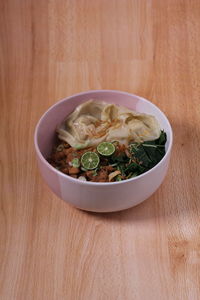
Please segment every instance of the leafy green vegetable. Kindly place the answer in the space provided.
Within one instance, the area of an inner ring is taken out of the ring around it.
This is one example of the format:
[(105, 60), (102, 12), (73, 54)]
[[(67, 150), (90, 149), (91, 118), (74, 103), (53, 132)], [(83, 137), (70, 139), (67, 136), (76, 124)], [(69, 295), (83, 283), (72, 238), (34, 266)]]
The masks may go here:
[(129, 151), (131, 158), (129, 157), (123, 152), (118, 155), (113, 154), (109, 159), (109, 165), (114, 167), (122, 173), (116, 177), (115, 181), (123, 180), (122, 177), (124, 177), (127, 179), (135, 177), (147, 171), (153, 167), (162, 159), (165, 154), (165, 144), (167, 139), (165, 131), (161, 131), (160, 137), (158, 139), (151, 141), (146, 141), (142, 143), (133, 143), (129, 145)]
[(162, 130), (159, 138), (157, 139), (159, 140), (156, 140), (158, 145), (165, 145), (166, 141), (167, 141), (167, 137), (166, 133)]
[(141, 165), (141, 166), (145, 168), (143, 172), (141, 173), (145, 172), (153, 167), (162, 159), (165, 154), (165, 144), (167, 139), (165, 131), (161, 131), (160, 137), (156, 140), (150, 141), (146, 141), (142, 143), (135, 143), (130, 145), (129, 148), (131, 154), (133, 158), (135, 158)]
[(129, 159), (124, 152), (119, 155), (114, 156), (116, 155), (114, 155), (110, 158), (110, 162), (111, 164), (118, 163), (125, 163), (129, 161)]
[(129, 164), (125, 170), (125, 173), (130, 172), (130, 171), (135, 173), (135, 172), (139, 174), (143, 173), (145, 170), (145, 168), (139, 164), (138, 164), (134, 162), (133, 162)]
[(144, 167), (148, 167), (150, 165), (151, 161), (150, 157), (148, 155), (143, 146), (143, 144), (138, 144), (138, 143), (136, 144), (131, 144), (130, 147), (130, 152), (134, 158), (136, 158), (138, 162), (141, 162)]
[(117, 170), (118, 170), (122, 173), (120, 174), (124, 176), (127, 174), (125, 173), (126, 165), (123, 163), (121, 163), (117, 165)]
[(125, 153), (123, 152), (121, 153), (119, 154), (121, 155), (115, 155), (115, 154), (110, 157), (109, 160), (109, 165), (113, 166), (114, 167), (121, 172), (121, 175), (126, 176), (125, 170), (126, 168), (127, 163), (128, 165), (129, 159)]

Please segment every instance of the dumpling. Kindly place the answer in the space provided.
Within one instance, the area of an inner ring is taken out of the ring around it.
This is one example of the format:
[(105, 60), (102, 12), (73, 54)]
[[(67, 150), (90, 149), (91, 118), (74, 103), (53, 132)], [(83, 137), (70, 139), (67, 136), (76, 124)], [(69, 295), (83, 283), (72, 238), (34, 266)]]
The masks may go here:
[(106, 121), (111, 122), (117, 119), (119, 112), (119, 107), (113, 104), (105, 104), (105, 105), (101, 113), (101, 119), (102, 121)]
[(57, 130), (59, 138), (69, 143), (73, 148), (83, 148), (91, 146), (95, 146), (102, 141), (110, 141), (117, 140), (122, 143), (127, 144), (131, 141), (139, 142), (151, 140), (158, 138), (160, 134), (160, 128), (158, 123), (154, 116), (138, 113), (140, 112), (133, 111), (127, 108), (104, 102), (99, 102), (90, 100), (78, 106), (63, 122)]
[(101, 122), (101, 117), (102, 111), (106, 104), (105, 102), (98, 102), (90, 100), (78, 106), (63, 122), (57, 130), (58, 132), (58, 137), (62, 140), (68, 142), (72, 147), (79, 148), (84, 148), (88, 146), (92, 146), (97, 144), (104, 140), (105, 138), (106, 129), (108, 128), (107, 122)]

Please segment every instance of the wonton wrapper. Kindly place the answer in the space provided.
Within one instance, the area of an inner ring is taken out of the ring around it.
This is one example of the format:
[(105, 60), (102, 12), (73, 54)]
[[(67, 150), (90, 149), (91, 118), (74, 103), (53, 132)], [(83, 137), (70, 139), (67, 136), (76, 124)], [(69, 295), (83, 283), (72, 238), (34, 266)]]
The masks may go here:
[(127, 108), (104, 102), (99, 102), (90, 100), (80, 105), (66, 118), (58, 129), (58, 137), (62, 140), (68, 143), (75, 148), (83, 148), (96, 145), (103, 141), (118, 141), (121, 143), (128, 145), (129, 142), (140, 142), (157, 139), (160, 135), (160, 127), (155, 117), (150, 115), (136, 112)]

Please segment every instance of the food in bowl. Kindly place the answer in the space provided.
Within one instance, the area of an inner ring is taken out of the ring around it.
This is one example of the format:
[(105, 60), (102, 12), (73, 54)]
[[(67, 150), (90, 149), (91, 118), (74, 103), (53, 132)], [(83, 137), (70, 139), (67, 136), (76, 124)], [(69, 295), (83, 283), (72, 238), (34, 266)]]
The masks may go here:
[(127, 180), (142, 174), (154, 167), (165, 156), (165, 145), (167, 138), (165, 131), (161, 129), (157, 120), (154, 116), (144, 113), (140, 113), (122, 106), (101, 101), (89, 100), (77, 106), (73, 112), (67, 116), (57, 128), (57, 139), (52, 151), (51, 156), (47, 159), (50, 164), (58, 170), (65, 174), (83, 181), (98, 182), (111, 182)]
[[(133, 94), (121, 91), (105, 90), (92, 90), (70, 96), (56, 103), (52, 106), (43, 114), (38, 122), (35, 130), (34, 141), (37, 159), (41, 174), (45, 181), (52, 191), (60, 198), (79, 209), (96, 212), (110, 212), (123, 210), (139, 204), (151, 196), (162, 184), (167, 173), (169, 165), (173, 142), (173, 132), (170, 124), (165, 114), (154, 104), (146, 99)], [(165, 154), (161, 161), (148, 171), (138, 176), (125, 180), (110, 182), (100, 182), (83, 181), (64, 174), (47, 162), (47, 158), (51, 156), (52, 145), (55, 145), (56, 136), (55, 132), (55, 128), (80, 105), (89, 100), (87, 99), (93, 99), (98, 102), (103, 99), (106, 103), (113, 103), (119, 106), (124, 106), (138, 112), (152, 115), (158, 120), (160, 127), (167, 133), (167, 141), (165, 145)]]

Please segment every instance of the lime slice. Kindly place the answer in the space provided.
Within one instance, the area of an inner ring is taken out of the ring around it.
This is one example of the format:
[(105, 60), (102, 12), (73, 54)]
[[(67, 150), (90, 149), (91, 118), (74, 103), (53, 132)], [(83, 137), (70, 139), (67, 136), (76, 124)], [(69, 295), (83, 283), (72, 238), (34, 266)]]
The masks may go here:
[(107, 142), (104, 142), (100, 143), (97, 147), (97, 149), (98, 153), (104, 156), (108, 156), (112, 155), (115, 151), (115, 147), (113, 143)]
[(96, 168), (99, 164), (100, 160), (98, 155), (94, 152), (86, 152), (82, 155), (81, 159), (81, 163), (84, 168), (88, 170), (91, 170)]
[(80, 163), (78, 158), (74, 158), (72, 161), (72, 166), (76, 168), (79, 168), (80, 167)]

